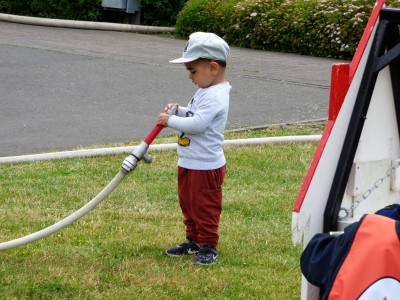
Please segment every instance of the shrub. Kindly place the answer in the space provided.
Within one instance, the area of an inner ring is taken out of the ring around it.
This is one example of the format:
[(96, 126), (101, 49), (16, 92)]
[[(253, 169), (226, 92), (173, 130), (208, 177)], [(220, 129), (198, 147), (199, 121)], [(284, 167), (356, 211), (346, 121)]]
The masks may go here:
[(297, 0), (271, 0), (267, 1), (254, 0), (250, 1), (242, 1), (237, 6), (233, 23), (227, 35), (230, 43), (240, 46), (269, 50), (298, 53), (319, 56), (342, 58), (348, 58), (352, 56), (359, 40), (372, 9), (373, 2), (362, 0)]
[(52, 18), (92, 21), (97, 21), (101, 16), (101, 0), (34, 0), (21, 0), (17, 1), (11, 0), (0, 0), (0, 12), (5, 13), (30, 16)]
[(31, 1), (20, 1), (4, 0), (0, 0), (0, 12), (3, 13), (14, 14), (29, 15), (28, 12), (30, 10), (28, 6), (29, 5)]
[(159, 26), (174, 26), (176, 22), (177, 16), (186, 2), (188, 0), (178, 0), (174, 1), (166, 0), (142, 0), (141, 3), (142, 19), (142, 23), (146, 25)]
[(186, 38), (193, 32), (199, 31), (212, 32), (216, 33), (218, 35), (223, 36), (228, 30), (231, 23), (230, 19), (235, 9), (235, 5), (241, 0), (191, 0), (186, 3), (179, 15), (175, 26), (178, 36)]
[(319, 25), (311, 29), (315, 37), (315, 42), (321, 47), (313, 49), (312, 55), (341, 58), (351, 58), (353, 55), (367, 23), (373, 7), (374, 1), (356, 0), (331, 0), (329, 1), (323, 0), (318, 3), (315, 12), (315, 22)]
[[(318, 56), (348, 59), (352, 57), (363, 32), (375, 2), (371, 0), (240, 0), (232, 1), (189, 0), (179, 15), (176, 26), (177, 33), (181, 36), (187, 37), (193, 31), (211, 31), (223, 37), (232, 45), (251, 48), (304, 54)], [(387, 6), (400, 7), (400, 0), (387, 0)]]
[(242, 47), (246, 47), (258, 49), (265, 49), (265, 45), (269, 43), (273, 31), (271, 25), (273, 25), (274, 21), (281, 18), (283, 12), (277, 9), (284, 0), (253, 0), (251, 1), (241, 1), (235, 6), (235, 10), (232, 16), (232, 21), (233, 23), (228, 30), (227, 37), (228, 42)]
[[(67, 19), (90, 21), (102, 21), (103, 13), (103, 9), (101, 5), (102, 0), (17, 0), (0, 0), (0, 12), (5, 13), (29, 16), (50, 18)], [(174, 1), (164, 0), (141, 0), (142, 19), (142, 23), (146, 25), (165, 26), (174, 26), (178, 14), (187, 0), (178, 0)]]
[(277, 22), (278, 21), (273, 22), (273, 34), (271, 38), (270, 47), (274, 50), (278, 51), (291, 52), (302, 54), (308, 54), (312, 51), (315, 39), (315, 37), (310, 29), (314, 27), (315, 25), (314, 11), (318, 1), (314, 0), (309, 1), (305, 0), (301, 0), (297, 1), (286, 1), (282, 3), (279, 9), (283, 14), (281, 21)]

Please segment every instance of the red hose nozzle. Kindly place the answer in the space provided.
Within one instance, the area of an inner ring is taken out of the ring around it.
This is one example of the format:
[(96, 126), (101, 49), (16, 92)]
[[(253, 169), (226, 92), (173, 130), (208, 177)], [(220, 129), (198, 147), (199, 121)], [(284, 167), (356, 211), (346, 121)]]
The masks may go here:
[(160, 125), (156, 125), (153, 129), (144, 140), (145, 143), (149, 145), (150, 145), (157, 136), (161, 131), (164, 127), (165, 126)]

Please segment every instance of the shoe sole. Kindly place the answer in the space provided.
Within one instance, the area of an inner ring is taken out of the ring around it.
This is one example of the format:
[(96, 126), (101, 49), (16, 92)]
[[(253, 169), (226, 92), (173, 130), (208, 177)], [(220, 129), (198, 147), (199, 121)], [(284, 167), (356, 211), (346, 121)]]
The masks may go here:
[(173, 254), (169, 253), (166, 251), (165, 250), (165, 254), (172, 257), (176, 257), (189, 255), (193, 255), (197, 253), (199, 251), (190, 251), (189, 253), (179, 254)]
[(217, 262), (217, 257), (216, 257), (213, 259), (215, 260), (209, 263), (204, 263), (197, 261), (193, 261), (192, 264), (197, 265), (208, 266), (213, 264)]

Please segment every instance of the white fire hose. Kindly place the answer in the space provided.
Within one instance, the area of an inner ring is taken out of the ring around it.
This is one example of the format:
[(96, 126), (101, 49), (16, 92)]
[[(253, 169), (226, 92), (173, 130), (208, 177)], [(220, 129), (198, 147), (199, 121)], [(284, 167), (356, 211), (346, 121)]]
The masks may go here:
[[(35, 241), (48, 236), (58, 231), (71, 224), (95, 208), (99, 204), (115, 189), (128, 173), (134, 170), (140, 160), (151, 163), (153, 159), (147, 152), (151, 143), (163, 128), (162, 126), (155, 126), (151, 133), (147, 137), (139, 146), (134, 148), (132, 152), (125, 159), (119, 172), (107, 186), (94, 198), (74, 213), (56, 223), (39, 231), (33, 233), (20, 238), (0, 243), (0, 251), (18, 247)], [(296, 142), (305, 142), (320, 141), (321, 135), (310, 135), (308, 136), (274, 137), (266, 138), (243, 139), (237, 140), (225, 141), (223, 145), (234, 145), (236, 146), (254, 144), (270, 144)], [(44, 160), (69, 157), (78, 157), (96, 155), (102, 154), (95, 149), (88, 152), (84, 152), (84, 155), (78, 151), (72, 151), (41, 155), (31, 155), (27, 158), (22, 156), (0, 158), (0, 164), (23, 162), (38, 160)], [(154, 147), (163, 146), (158, 148), (162, 150), (175, 148), (176, 144), (167, 145), (154, 145)], [(110, 150), (106, 150), (104, 154), (110, 154)], [(68, 152), (74, 152), (75, 156)], [(69, 155), (61, 155), (66, 152)]]
[[(164, 127), (157, 124), (143, 142), (126, 157), (119, 172), (109, 184), (94, 198), (81, 208), (69, 216), (54, 224), (34, 233), (6, 242), (0, 243), (0, 251), (6, 250), (27, 244), (48, 236), (49, 235), (71, 224), (92, 210), (108, 196), (113, 191), (129, 172), (132, 172), (136, 167), (139, 161), (143, 159), (146, 163), (150, 163), (154, 160), (147, 152), (149, 146)], [(170, 111), (169, 114), (174, 114), (176, 111)]]

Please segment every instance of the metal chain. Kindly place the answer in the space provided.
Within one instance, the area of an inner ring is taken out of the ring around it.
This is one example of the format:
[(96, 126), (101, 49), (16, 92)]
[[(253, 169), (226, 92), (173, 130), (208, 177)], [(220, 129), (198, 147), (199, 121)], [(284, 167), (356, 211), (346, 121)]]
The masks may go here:
[(374, 184), (371, 188), (364, 192), (362, 196), (355, 201), (353, 203), (348, 209), (341, 207), (339, 213), (339, 221), (347, 220), (349, 217), (350, 212), (352, 211), (359, 206), (359, 204), (368, 198), (374, 190), (380, 187), (384, 181), (386, 179), (390, 177), (396, 169), (400, 167), (400, 162), (399, 160), (396, 164), (386, 171), (386, 175), (376, 180)]

